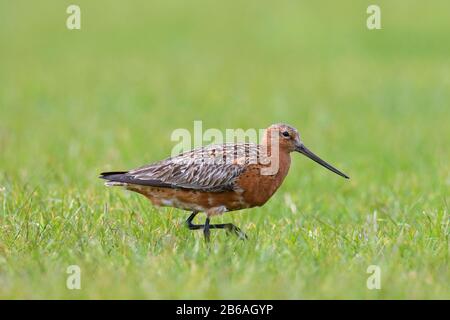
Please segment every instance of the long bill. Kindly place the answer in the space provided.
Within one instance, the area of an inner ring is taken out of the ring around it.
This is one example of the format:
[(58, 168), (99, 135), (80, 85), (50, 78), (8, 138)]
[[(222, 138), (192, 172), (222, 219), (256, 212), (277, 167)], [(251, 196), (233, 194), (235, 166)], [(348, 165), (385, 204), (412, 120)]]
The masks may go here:
[(349, 180), (349, 176), (348, 176), (325, 161), (316, 155), (302, 144), (300, 144), (296, 149), (296, 151), (306, 156), (324, 167), (337, 174)]

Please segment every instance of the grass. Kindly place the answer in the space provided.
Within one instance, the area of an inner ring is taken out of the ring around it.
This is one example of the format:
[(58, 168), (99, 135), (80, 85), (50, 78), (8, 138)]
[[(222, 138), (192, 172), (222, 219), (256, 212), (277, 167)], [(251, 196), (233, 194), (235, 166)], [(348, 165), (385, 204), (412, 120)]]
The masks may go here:
[[(450, 299), (448, 200), (450, 176), (449, 158), (450, 44), (448, 40), (450, 6), (447, 1), (379, 1), (382, 11), (382, 30), (368, 31), (365, 27), (367, 1), (311, 2), (282, 1), (276, 4), (267, 2), (139, 1), (132, 3), (78, 0), (82, 13), (82, 30), (70, 31), (65, 28), (67, 1), (13, 1), (0, 2), (0, 298), (263, 298)], [(293, 164), (284, 185), (264, 207), (224, 215), (215, 221), (231, 221), (244, 229), (251, 239), (243, 242), (213, 230), (211, 251), (206, 248), (201, 233), (187, 231), (183, 224), (188, 214), (177, 209), (155, 209), (142, 196), (104, 187), (97, 176), (100, 171), (128, 169), (166, 157), (172, 149), (171, 132), (178, 127), (192, 130), (193, 120), (202, 120), (205, 128), (262, 128), (282, 120), (298, 127), (307, 146), (353, 178), (347, 182), (299, 155), (293, 155)], [(66, 289), (67, 267), (75, 264), (81, 267), (81, 290)], [(379, 265), (382, 277), (380, 290), (367, 290), (368, 265)]]

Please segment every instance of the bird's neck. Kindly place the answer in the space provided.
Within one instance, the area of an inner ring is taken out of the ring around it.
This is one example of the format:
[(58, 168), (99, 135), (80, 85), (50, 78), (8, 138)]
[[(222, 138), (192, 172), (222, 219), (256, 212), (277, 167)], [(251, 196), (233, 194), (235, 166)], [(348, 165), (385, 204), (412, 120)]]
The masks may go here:
[(291, 161), (290, 152), (283, 149), (277, 149), (279, 150), (274, 149), (270, 150), (263, 150), (262, 162), (263, 166), (261, 170), (261, 174), (264, 175), (275, 176), (281, 183), (284, 179), (287, 174), (290, 167)]
[(284, 145), (281, 145), (277, 139), (270, 139), (270, 134), (267, 132), (263, 139), (261, 144), (263, 156), (267, 160), (265, 161), (272, 169), (272, 175), (280, 176), (281, 179), (284, 179), (289, 169), (291, 163), (290, 152)]

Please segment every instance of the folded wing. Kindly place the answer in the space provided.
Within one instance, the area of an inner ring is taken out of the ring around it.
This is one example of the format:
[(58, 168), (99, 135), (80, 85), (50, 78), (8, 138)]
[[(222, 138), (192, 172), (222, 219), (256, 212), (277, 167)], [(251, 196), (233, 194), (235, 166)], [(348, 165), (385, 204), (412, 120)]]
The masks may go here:
[(142, 185), (167, 188), (178, 188), (214, 192), (228, 191), (237, 189), (236, 183), (237, 179), (245, 170), (248, 163), (259, 157), (259, 146), (252, 144), (247, 143), (243, 144), (235, 144), (213, 145), (192, 150), (170, 158), (126, 172), (115, 172), (103, 173), (100, 177), (109, 181), (118, 183)]

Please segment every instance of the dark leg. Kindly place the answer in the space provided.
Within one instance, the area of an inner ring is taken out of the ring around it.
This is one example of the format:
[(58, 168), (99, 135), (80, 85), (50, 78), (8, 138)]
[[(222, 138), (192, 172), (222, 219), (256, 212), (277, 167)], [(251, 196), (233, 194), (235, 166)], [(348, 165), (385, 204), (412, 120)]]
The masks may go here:
[(205, 241), (208, 242), (210, 241), (210, 219), (208, 216), (205, 221), (203, 232), (204, 233)]
[(192, 223), (192, 222), (195, 217), (199, 212), (197, 211), (193, 211), (191, 215), (190, 215), (186, 221), (186, 224), (190, 230), (194, 230), (203, 229), (204, 226), (202, 225), (196, 225)]
[(186, 224), (190, 230), (195, 230), (204, 229), (205, 239), (207, 238), (207, 241), (209, 241), (210, 229), (226, 229), (227, 232), (232, 232), (238, 236), (240, 238), (244, 240), (248, 238), (246, 234), (241, 231), (238, 227), (231, 223), (219, 224), (209, 224), (209, 218), (207, 218), (205, 225), (201, 225), (193, 224), (192, 222), (195, 217), (199, 212), (198, 211), (194, 211), (189, 217), (186, 221)]

